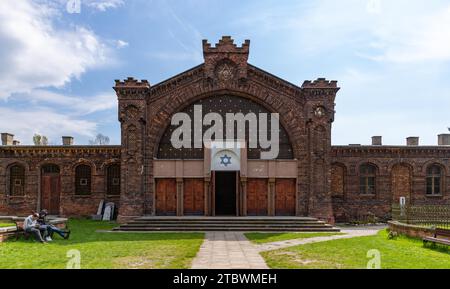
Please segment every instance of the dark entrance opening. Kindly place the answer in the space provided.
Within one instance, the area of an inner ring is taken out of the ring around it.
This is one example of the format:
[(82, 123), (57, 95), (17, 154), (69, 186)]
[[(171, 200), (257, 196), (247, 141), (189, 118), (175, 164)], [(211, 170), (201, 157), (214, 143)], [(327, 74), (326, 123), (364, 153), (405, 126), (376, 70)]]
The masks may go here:
[(236, 207), (236, 180), (237, 172), (215, 172), (215, 216), (237, 216)]

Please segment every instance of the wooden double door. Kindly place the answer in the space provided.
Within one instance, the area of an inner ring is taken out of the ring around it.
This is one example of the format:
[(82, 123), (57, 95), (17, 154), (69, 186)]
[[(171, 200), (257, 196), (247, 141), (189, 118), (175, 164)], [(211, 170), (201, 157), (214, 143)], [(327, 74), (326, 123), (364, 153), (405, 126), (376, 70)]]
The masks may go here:
[(275, 212), (276, 216), (296, 216), (296, 179), (277, 179), (275, 185)]
[[(177, 204), (179, 205), (177, 194), (177, 183), (175, 178), (168, 178), (166, 179), (156, 179), (156, 215), (165, 216), (173, 216), (177, 215)], [(183, 206), (183, 215), (204, 215), (204, 208), (205, 204), (204, 197), (204, 181), (201, 179), (184, 179), (182, 184), (183, 192), (183, 198), (182, 202)], [(181, 190), (181, 183), (179, 188)]]
[(176, 179), (156, 179), (156, 192), (155, 196), (156, 206), (156, 215), (165, 216), (175, 216), (177, 213), (177, 186)]
[(268, 216), (268, 179), (247, 179), (247, 215), (252, 216)]
[(205, 202), (204, 193), (204, 181), (201, 179), (184, 179), (183, 190), (184, 188), (183, 195), (183, 207), (184, 215), (196, 215), (200, 216), (204, 215)]

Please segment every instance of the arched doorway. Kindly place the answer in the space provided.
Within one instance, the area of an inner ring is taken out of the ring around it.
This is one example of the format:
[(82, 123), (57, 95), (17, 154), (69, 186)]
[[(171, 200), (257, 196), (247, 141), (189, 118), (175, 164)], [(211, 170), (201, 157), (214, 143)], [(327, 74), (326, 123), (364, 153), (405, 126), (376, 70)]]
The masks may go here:
[[(159, 141), (155, 160), (160, 164), (154, 187), (155, 215), (172, 215), (176, 214), (193, 215), (206, 214), (214, 216), (269, 215), (269, 203), (276, 208), (272, 209), (271, 214), (288, 215), (296, 215), (297, 175), (293, 175), (288, 172), (286, 177), (282, 172), (277, 175), (275, 171), (283, 171), (277, 161), (294, 161), (294, 150), (287, 131), (282, 123), (272, 127), (270, 110), (260, 103), (248, 98), (232, 94), (220, 94), (195, 100), (180, 110), (192, 132), (183, 136), (191, 146), (184, 144), (179, 148), (175, 148), (172, 143), (172, 136), (179, 129), (181, 124), (167, 126)], [(265, 162), (255, 163), (263, 160), (262, 154), (273, 147), (261, 146), (261, 139), (278, 140), (278, 155), (270, 165), (273, 180), (278, 176), (284, 177), (277, 182), (276, 189), (274, 180), (273, 190), (270, 196), (274, 199), (269, 202), (268, 182), (269, 178), (269, 164)], [(219, 143), (225, 140), (234, 144), (241, 143), (235, 153), (231, 151), (223, 149), (206, 148), (201, 140), (197, 146), (194, 139), (199, 136), (208, 135), (206, 142)], [(208, 173), (203, 172), (194, 176), (190, 166), (203, 162), (202, 168), (207, 167)], [(266, 117), (267, 127), (260, 131), (262, 120), (258, 119), (262, 115)], [(243, 179), (240, 167), (241, 155), (246, 165)], [(247, 176), (247, 162), (253, 162), (252, 173)], [(240, 118), (244, 119), (244, 126), (240, 126), (233, 121)], [(221, 128), (213, 134), (209, 131), (213, 125)], [(228, 131), (228, 119), (234, 127), (229, 136)], [(264, 168), (254, 169), (261, 164)], [(251, 134), (254, 138), (248, 138)], [(261, 133), (267, 130), (266, 134)]]
[(48, 164), (41, 167), (41, 199), (40, 208), (48, 210), (49, 214), (54, 215), (59, 215), (60, 211), (60, 195), (61, 191), (60, 170), (59, 166), (52, 164)]

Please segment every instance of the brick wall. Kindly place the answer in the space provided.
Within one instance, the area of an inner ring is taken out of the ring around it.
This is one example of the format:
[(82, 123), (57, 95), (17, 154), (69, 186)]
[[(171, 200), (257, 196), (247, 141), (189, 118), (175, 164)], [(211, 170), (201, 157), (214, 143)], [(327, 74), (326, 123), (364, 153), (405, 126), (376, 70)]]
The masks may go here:
[[(0, 215), (16, 215), (23, 216), (42, 208), (40, 207), (41, 185), (41, 167), (46, 164), (53, 164), (58, 166), (60, 170), (60, 214), (66, 216), (88, 216), (96, 213), (99, 202), (103, 199), (114, 202), (119, 206), (119, 196), (108, 198), (106, 190), (106, 168), (109, 164), (118, 163), (120, 155), (120, 147), (112, 146), (94, 147), (68, 147), (56, 146), (40, 147), (11, 146), (9, 147), (0, 147)], [(78, 164), (88, 164), (91, 168), (91, 194), (84, 196), (75, 195), (75, 169)], [(15, 164), (25, 167), (24, 196), (12, 196), (10, 188), (10, 167)]]
[[(374, 215), (380, 218), (388, 218), (390, 215), (392, 203), (397, 202), (400, 196), (405, 196), (411, 204), (450, 204), (450, 182), (449, 168), (450, 148), (442, 146), (426, 147), (401, 147), (379, 146), (336, 146), (332, 148), (331, 158), (333, 163), (344, 168), (346, 172), (344, 185), (345, 191), (343, 197), (333, 197), (333, 209), (335, 217), (341, 221), (346, 221), (364, 217), (368, 215)], [(377, 166), (376, 191), (375, 195), (361, 195), (359, 188), (359, 167), (366, 162)], [(443, 194), (438, 196), (427, 196), (426, 191), (426, 168), (433, 164), (438, 164), (443, 167)], [(341, 179), (337, 175), (335, 170), (335, 176), (331, 179), (334, 183), (331, 187), (339, 187)]]

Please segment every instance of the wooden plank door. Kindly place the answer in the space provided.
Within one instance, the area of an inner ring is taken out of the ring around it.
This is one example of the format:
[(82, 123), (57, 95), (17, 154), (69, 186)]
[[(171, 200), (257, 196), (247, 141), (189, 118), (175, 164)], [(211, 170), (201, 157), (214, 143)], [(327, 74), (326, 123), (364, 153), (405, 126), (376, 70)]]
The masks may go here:
[(248, 179), (247, 184), (247, 215), (252, 216), (268, 216), (268, 179)]
[(278, 216), (295, 216), (296, 212), (296, 179), (277, 179), (275, 187), (275, 214)]
[(184, 215), (204, 215), (204, 183), (202, 179), (185, 179), (183, 184), (184, 190), (183, 194), (184, 196), (183, 205), (184, 211)]
[(60, 194), (61, 188), (60, 183), (60, 179), (59, 175), (43, 175), (41, 179), (41, 209), (47, 209), (51, 215), (58, 215), (60, 207)]
[(60, 205), (60, 193), (61, 189), (60, 180), (59, 174), (58, 176), (52, 176), (51, 179), (51, 186), (50, 205), (50, 211), (49, 209), (50, 214), (59, 215)]
[(47, 176), (43, 175), (41, 179), (41, 209), (45, 209), (49, 210), (50, 206), (51, 185), (51, 176)]
[(172, 216), (176, 215), (177, 205), (177, 201), (176, 194), (177, 196), (176, 185), (176, 179), (156, 179), (156, 215), (168, 216)]

